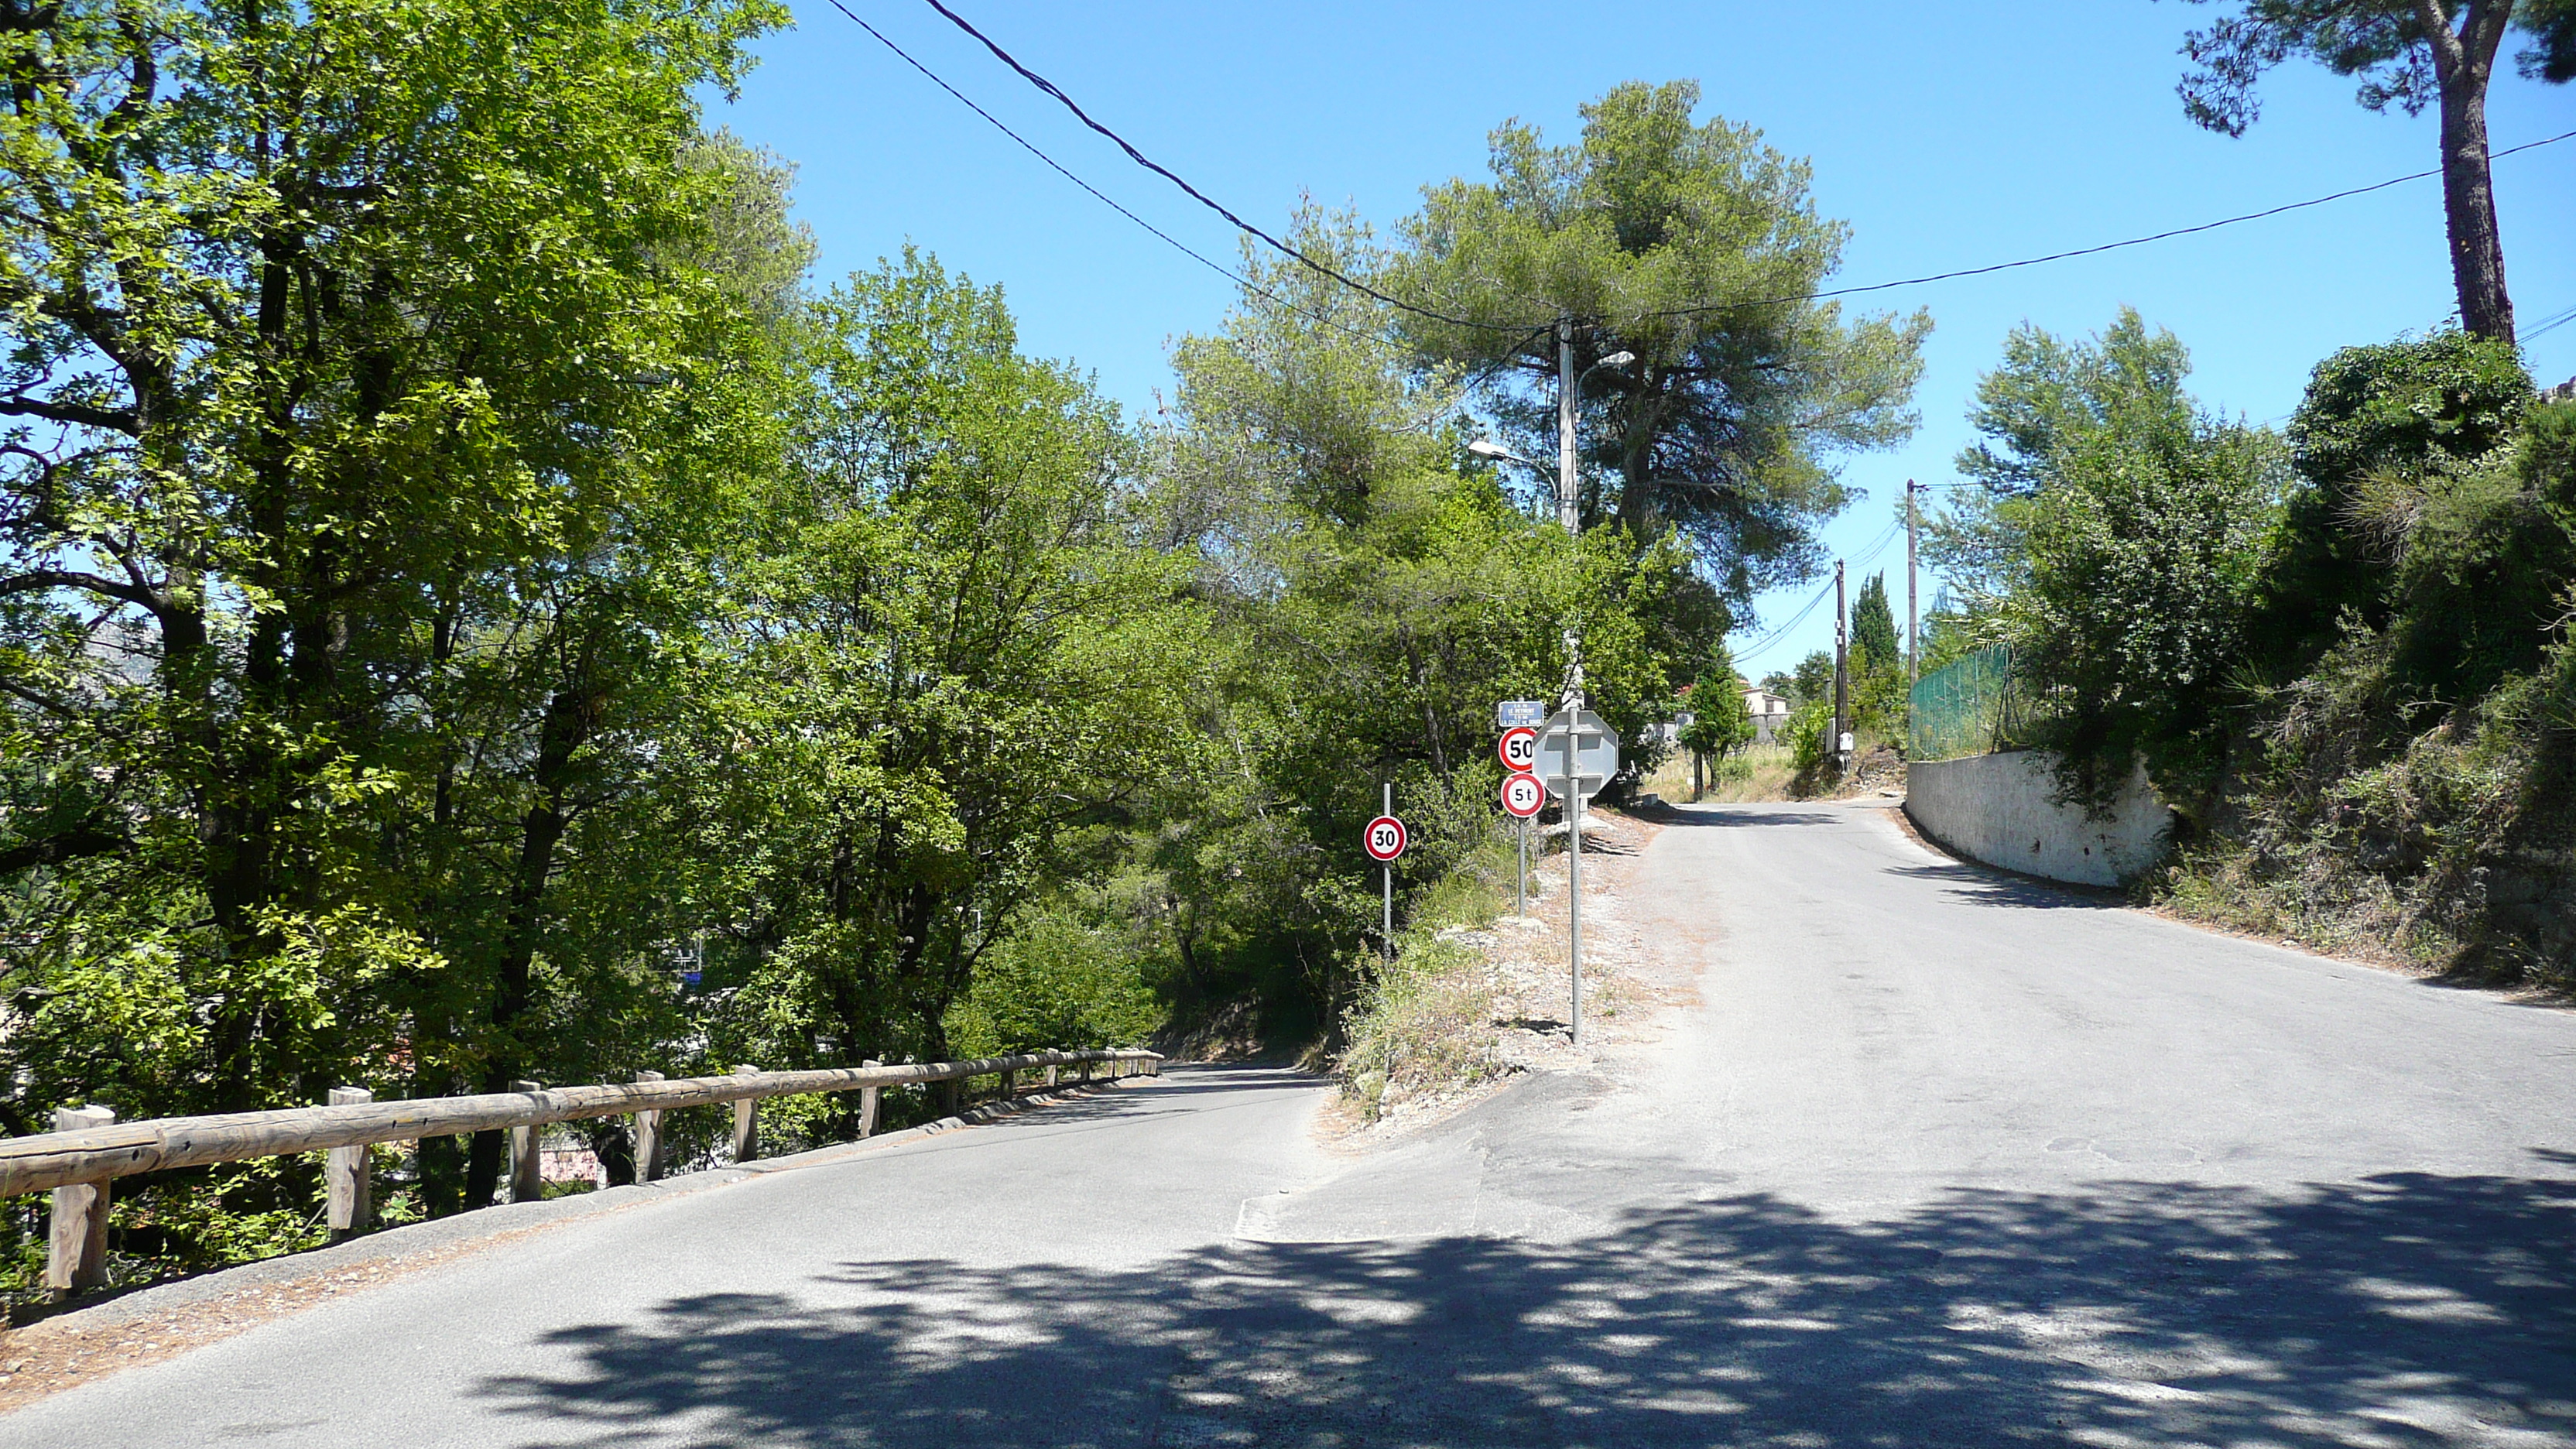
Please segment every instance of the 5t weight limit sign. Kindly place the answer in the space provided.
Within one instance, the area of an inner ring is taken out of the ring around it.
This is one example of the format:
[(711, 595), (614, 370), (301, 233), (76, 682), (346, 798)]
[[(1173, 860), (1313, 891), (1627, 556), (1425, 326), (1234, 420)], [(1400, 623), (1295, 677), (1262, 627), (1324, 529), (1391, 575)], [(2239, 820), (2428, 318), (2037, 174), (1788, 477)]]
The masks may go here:
[(1517, 818), (1526, 820), (1537, 815), (1547, 800), (1547, 791), (1543, 783), (1533, 774), (1517, 773), (1504, 778), (1500, 791), (1501, 803), (1506, 812)]

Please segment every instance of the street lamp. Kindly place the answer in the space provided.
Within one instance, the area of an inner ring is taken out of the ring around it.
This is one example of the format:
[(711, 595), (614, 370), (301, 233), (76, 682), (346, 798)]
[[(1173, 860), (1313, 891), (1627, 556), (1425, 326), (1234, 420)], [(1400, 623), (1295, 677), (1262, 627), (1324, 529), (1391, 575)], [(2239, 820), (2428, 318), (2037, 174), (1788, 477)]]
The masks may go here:
[[(1544, 473), (1544, 464), (1514, 453), (1491, 440), (1479, 438), (1468, 443), (1468, 453), (1478, 457), (1517, 464)], [(1573, 504), (1576, 495), (1571, 470), (1567, 468), (1556, 481), (1560, 516), (1570, 531), (1579, 531), (1579, 517)], [(1602, 368), (1626, 366), (1636, 360), (1634, 352), (1623, 350), (1599, 359), (1579, 374), (1577, 381)], [(1570, 457), (1572, 449), (1572, 436), (1569, 430), (1561, 438), (1562, 450)], [(1561, 412), (1570, 423), (1571, 408)]]
[[(1559, 461), (1555, 485), (1560, 522), (1570, 535), (1580, 534), (1575, 427), (1577, 392), (1581, 379), (1602, 368), (1626, 366), (1637, 361), (1635, 353), (1624, 349), (1601, 358), (1578, 373), (1573, 362), (1572, 324), (1569, 318), (1559, 322)], [(1564, 635), (1570, 663), (1567, 707), (1582, 707), (1582, 672), (1579, 636), (1570, 628)], [(1518, 464), (1544, 474), (1544, 465), (1514, 453), (1489, 440), (1479, 438), (1468, 443), (1470, 455)]]

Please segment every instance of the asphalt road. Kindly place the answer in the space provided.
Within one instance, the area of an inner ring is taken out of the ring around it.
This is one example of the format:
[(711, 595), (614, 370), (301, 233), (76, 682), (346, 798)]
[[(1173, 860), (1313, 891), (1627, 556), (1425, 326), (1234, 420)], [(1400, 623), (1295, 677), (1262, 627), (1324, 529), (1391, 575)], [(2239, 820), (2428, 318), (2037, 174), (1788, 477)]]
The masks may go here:
[(1906, 840), (1880, 812), (1847, 806), (1739, 806), (1690, 811), (1640, 858), (1623, 908), (1698, 961), (1701, 1003), (1589, 1075), (1533, 1077), (1395, 1149), (1352, 1160), (1310, 1144), (1318, 1086), (1280, 1071), (1195, 1069), (1004, 1123), (693, 1193), (557, 1228), (0, 1418), (5, 1445), (1164, 1445), (2572, 1445), (2576, 1423), (2576, 1016), (2222, 937), (1948, 863)]

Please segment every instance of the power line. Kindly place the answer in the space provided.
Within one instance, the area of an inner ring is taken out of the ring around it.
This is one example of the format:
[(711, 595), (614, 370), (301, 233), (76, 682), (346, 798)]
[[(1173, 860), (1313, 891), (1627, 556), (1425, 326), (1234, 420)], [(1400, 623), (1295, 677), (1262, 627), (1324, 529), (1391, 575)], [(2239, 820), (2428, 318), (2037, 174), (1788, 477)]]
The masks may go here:
[[(1781, 641), (1813, 613), (1834, 586), (1829, 579), (1798, 612), (1759, 641), (1734, 655), (1738, 663), (1764, 651)], [(1857, 569), (1875, 560), (1894, 540), (1904, 527), (1900, 519), (1857, 559), (1848, 561), (1847, 567)]]
[(1833, 587), (1833, 583), (1828, 580), (1797, 614), (1759, 641), (1734, 655), (1734, 660), (1739, 664), (1777, 644), (1813, 613)]
[(2533, 326), (2521, 330), (2516, 339), (2518, 344), (2527, 344), (2532, 340), (2572, 321), (2576, 321), (2576, 307), (2571, 307), (2551, 315)]
[[(2214, 221), (2107, 243), (2007, 262), (1873, 284), (1826, 290), (1755, 302), (1714, 304), (1642, 314), (1641, 319), (1690, 316), (1717, 311), (1746, 309), (1836, 298), (1996, 273), (2109, 252), (2267, 218), (2373, 192), (2438, 175), (2440, 167), (2330, 194)], [(2488, 154), (2490, 161), (2576, 138), (2576, 130)]]
[(1028, 67), (939, 0), (926, 0), (927, 4), (1038, 89), (1058, 101), (1084, 125), (1118, 146), (1132, 161), (1162, 177), (1231, 224), (1315, 272), (1397, 308), (1436, 321), (1488, 331), (1511, 332), (1523, 330), (1522, 325), (1482, 322), (1443, 313), (1402, 300), (1349, 276), (1251, 224), (1166, 167), (1150, 159), (1133, 144), (1092, 117), (1061, 88)]
[[(1058, 86), (1023, 63), (940, 0), (924, 2), (1036, 88), (1060, 103), (1089, 129), (1116, 144), (1134, 163), (1160, 176), (1240, 230), (1315, 273), (1400, 310), (1440, 322), (1492, 332), (1522, 331), (1522, 325), (1477, 321), (1413, 304), (1350, 276), (1248, 222), (1094, 118)], [(2279, 206), (2131, 238), (2010, 261), (1850, 287), (1828, 289), (1749, 302), (1715, 303), (1639, 314), (1638, 320), (1684, 317), (1832, 299), (1993, 274), (2116, 251), (2274, 217), (2436, 176), (2434, 168)], [(1081, 179), (960, 92), (859, 17), (840, 0), (830, 0), (838, 10), (921, 73), (1061, 175), (1175, 249), (1268, 300), (1357, 337), (1367, 334), (1293, 303), (1191, 249)], [(2490, 162), (2576, 138), (2572, 131), (2488, 153)], [(2555, 315), (2521, 335), (2525, 342), (2576, 319), (2575, 311)], [(1554, 324), (1540, 322), (1509, 350), (1511, 355)]]
[(1889, 528), (1871, 548), (1857, 559), (1851, 561), (1849, 567), (1856, 570), (1872, 562), (1892, 544), (1896, 536), (1903, 531), (1904, 523), (1901, 518)]
[(1332, 327), (1360, 340), (1373, 340), (1373, 335), (1279, 296), (1186, 245), (1080, 178), (968, 97), (851, 10), (839, 0), (829, 3), (899, 58), (1061, 176), (1171, 247), (1247, 290), (1322, 325)]

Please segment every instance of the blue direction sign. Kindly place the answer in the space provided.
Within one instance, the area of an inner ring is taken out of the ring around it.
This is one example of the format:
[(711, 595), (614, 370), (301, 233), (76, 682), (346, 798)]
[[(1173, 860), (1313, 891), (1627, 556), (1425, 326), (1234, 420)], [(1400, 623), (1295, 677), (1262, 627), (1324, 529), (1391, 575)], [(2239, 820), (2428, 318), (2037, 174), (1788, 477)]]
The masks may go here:
[(1527, 727), (1534, 728), (1543, 724), (1549, 713), (1544, 702), (1532, 700), (1502, 701), (1497, 707), (1497, 728), (1504, 730)]

